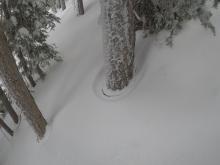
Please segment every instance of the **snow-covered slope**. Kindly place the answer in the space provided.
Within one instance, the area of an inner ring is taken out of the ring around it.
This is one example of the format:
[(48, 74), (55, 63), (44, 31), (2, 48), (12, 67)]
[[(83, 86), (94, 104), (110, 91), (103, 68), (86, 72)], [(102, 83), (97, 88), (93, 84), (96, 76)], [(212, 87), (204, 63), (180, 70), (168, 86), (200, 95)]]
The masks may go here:
[(3, 138), (0, 142), (0, 165), (7, 165), (114, 165), (219, 165), (220, 161), (220, 71), (220, 24), (219, 20), (220, 16), (219, 10), (214, 12), (212, 20), (216, 27), (217, 36), (215, 37), (207, 30), (200, 26), (198, 22), (193, 21), (187, 24), (184, 30), (175, 39), (175, 43), (173, 48), (168, 47), (160, 41), (165, 39), (162, 32), (157, 38), (153, 37), (146, 40), (142, 39), (142, 33), (138, 34), (136, 47), (137, 61), (137, 72), (135, 88), (125, 96), (114, 101), (101, 98), (97, 92), (97, 85), (101, 79), (103, 63), (101, 27), (97, 23), (100, 10), (97, 0), (85, 0), (85, 15), (78, 17), (74, 16), (73, 7), (69, 6), (64, 12), (59, 14), (63, 19), (54, 32), (51, 32), (50, 42), (55, 42), (61, 55), (64, 57), (64, 61), (51, 68), (45, 81), (39, 84), (34, 95), (39, 106), (49, 123), (48, 133), (43, 141), (37, 143), (34, 134), (26, 122), (22, 122), (15, 136), (9, 141)]

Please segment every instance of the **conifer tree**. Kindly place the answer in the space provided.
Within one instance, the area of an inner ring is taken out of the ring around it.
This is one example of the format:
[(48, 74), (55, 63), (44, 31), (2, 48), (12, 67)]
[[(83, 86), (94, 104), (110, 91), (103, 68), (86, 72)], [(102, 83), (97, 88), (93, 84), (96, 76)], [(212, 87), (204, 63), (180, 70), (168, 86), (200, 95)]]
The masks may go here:
[[(104, 52), (106, 59), (107, 76), (106, 77), (106, 87), (114, 91), (122, 89), (128, 85), (130, 80), (133, 78), (134, 68), (134, 59), (135, 31), (140, 30), (144, 30), (145, 36), (158, 33), (164, 30), (169, 31), (170, 35), (166, 40), (168, 45), (172, 46), (173, 40), (173, 36), (177, 35), (182, 28), (184, 23), (192, 19), (199, 19), (201, 23), (205, 28), (209, 28), (215, 35), (215, 29), (210, 21), (211, 13), (207, 8), (206, 5), (207, 0), (134, 0), (101, 0), (101, 15), (103, 19), (102, 24), (103, 24)], [(214, 0), (214, 6), (217, 6), (219, 0)]]
[(183, 28), (183, 24), (189, 20), (198, 18), (203, 26), (210, 29), (215, 34), (215, 29), (210, 20), (210, 18), (212, 15), (208, 8), (207, 10), (206, 3), (207, 0), (168, 0), (170, 1), (164, 0), (135, 0), (134, 4), (134, 12), (136, 20), (136, 30), (144, 30), (146, 36), (152, 34), (156, 34), (163, 30), (169, 31), (170, 35), (167, 39), (167, 44), (172, 46), (173, 36), (177, 35), (179, 31)]
[(48, 3), (42, 1), (38, 1), (26, 0), (20, 1), (8, 0), (8, 3), (5, 3), (5, 0), (2, 1), (6, 4), (4, 10), (6, 21), (5, 21), (8, 40), (14, 56), (17, 56), (20, 62), (19, 69), (23, 74), (29, 81), (32, 86), (36, 86), (34, 80), (32, 76), (39, 73), (39, 68), (41, 69), (48, 66), (52, 61), (57, 61), (62, 60), (57, 56), (57, 52), (55, 49), (54, 45), (49, 45), (46, 41), (48, 35), (48, 31), (55, 29), (55, 22), (59, 22), (59, 18), (54, 15), (48, 11), (49, 7)]
[[(46, 121), (39, 110), (34, 100), (26, 86), (17, 68), (15, 61), (8, 45), (7, 39), (2, 28), (2, 26), (0, 26), (0, 76), (2, 81), (10, 96), (16, 103), (19, 108), (23, 111), (25, 116), (26, 116), (27, 120), (32, 127), (36, 133), (39, 139), (43, 138), (44, 134), (45, 134), (47, 122)], [(1, 119), (0, 124), (1, 125), (7, 129)]]
[(13, 129), (12, 131), (11, 128), (5, 123), (3, 119), (0, 118), (0, 128), (3, 128), (6, 132), (12, 136), (14, 135)]

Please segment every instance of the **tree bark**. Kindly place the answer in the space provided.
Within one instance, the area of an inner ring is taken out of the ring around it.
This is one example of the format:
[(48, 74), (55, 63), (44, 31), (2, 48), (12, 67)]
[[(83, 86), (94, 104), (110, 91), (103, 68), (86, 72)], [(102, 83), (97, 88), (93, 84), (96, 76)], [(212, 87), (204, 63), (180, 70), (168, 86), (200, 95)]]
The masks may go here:
[(27, 120), (34, 130), (40, 140), (44, 135), (45, 134), (47, 122), (46, 121), (42, 115), (35, 102), (32, 96), (26, 86), (18, 70), (14, 59), (10, 51), (7, 41), (6, 37), (2, 29), (0, 29), (0, 76), (3, 82), (3, 83), (7, 89), (10, 96), (15, 100), (18, 107), (23, 111), (25, 116), (26, 116)]
[(65, 10), (66, 9), (65, 0), (60, 0), (62, 10)]
[(2, 119), (0, 117), (0, 129), (2, 127), (6, 132), (12, 136), (14, 135), (14, 133)]
[(104, 53), (106, 64), (106, 82), (107, 88), (113, 90), (113, 91), (117, 90), (121, 90), (127, 86), (129, 82), (133, 77), (134, 69), (134, 58), (135, 36), (135, 26), (134, 21), (135, 21), (132, 8), (132, 0), (101, 0), (102, 13), (103, 21), (103, 25)]
[(84, 15), (84, 9), (83, 0), (76, 0), (76, 5), (77, 15)]
[(14, 110), (12, 106), (10, 101), (8, 99), (4, 91), (0, 88), (0, 94), (1, 100), (2, 100), (4, 105), (6, 108), (6, 109), (13, 120), (17, 125), (18, 123), (18, 116)]

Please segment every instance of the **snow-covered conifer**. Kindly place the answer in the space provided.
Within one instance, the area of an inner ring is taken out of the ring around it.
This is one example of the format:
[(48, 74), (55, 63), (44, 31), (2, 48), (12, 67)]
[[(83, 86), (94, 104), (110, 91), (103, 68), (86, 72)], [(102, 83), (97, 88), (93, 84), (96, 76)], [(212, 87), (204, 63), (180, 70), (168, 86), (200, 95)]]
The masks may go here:
[(172, 46), (173, 36), (176, 35), (183, 28), (183, 24), (187, 21), (198, 18), (203, 26), (207, 28), (210, 28), (213, 33), (215, 33), (214, 27), (210, 21), (211, 13), (206, 6), (206, 0), (168, 0), (170, 1), (164, 0), (135, 0), (134, 11), (136, 18), (136, 30), (144, 29), (146, 36), (157, 33), (163, 30), (166, 30), (170, 32), (170, 36), (167, 39), (167, 44)]
[[(133, 64), (134, 58), (135, 33), (132, 31), (140, 30), (144, 30), (146, 36), (158, 33), (163, 30), (167, 30), (170, 34), (167, 40), (167, 45), (172, 45), (173, 37), (175, 35), (183, 28), (183, 24), (187, 21), (198, 18), (204, 27), (209, 28), (215, 35), (215, 29), (210, 21), (211, 13), (206, 6), (206, 0), (134, 0), (101, 0), (103, 24), (104, 44), (104, 54), (106, 58), (107, 74), (106, 82), (108, 88), (113, 90), (122, 89), (127, 86), (129, 82), (133, 76), (134, 68)], [(215, 7), (219, 1), (215, 1)], [(135, 17), (136, 21), (133, 21), (133, 17)]]
[[(27, 120), (37, 134), (38, 138), (42, 138), (44, 135), (46, 131), (46, 127), (47, 123), (43, 116), (42, 115), (34, 100), (26, 86), (19, 72), (12, 54), (8, 44), (7, 39), (3, 30), (1, 26), (0, 27), (0, 74), (1, 80), (4, 86), (7, 90), (7, 92), (13, 100), (15, 100), (16, 105), (17, 105), (24, 114), (26, 116)], [(0, 120), (0, 125), (4, 127), (5, 127), (6, 130), (7, 128), (3, 120)], [(3, 100), (4, 105), (7, 102)]]
[(51, 45), (46, 42), (48, 35), (48, 31), (55, 29), (55, 22), (59, 22), (59, 18), (54, 15), (48, 11), (49, 5), (42, 1), (35, 1), (29, 0), (17, 1), (9, 0), (4, 9), (4, 13), (9, 13), (5, 14), (6, 20), (6, 30), (9, 43), (14, 55), (18, 58), (20, 62), (19, 66), (19, 70), (21, 70), (23, 74), (29, 81), (34, 87), (33, 77), (32, 79), (33, 74), (38, 74), (39, 68), (43, 68), (49, 65), (51, 60), (55, 60), (56, 61), (60, 60), (55, 49), (54, 45)]

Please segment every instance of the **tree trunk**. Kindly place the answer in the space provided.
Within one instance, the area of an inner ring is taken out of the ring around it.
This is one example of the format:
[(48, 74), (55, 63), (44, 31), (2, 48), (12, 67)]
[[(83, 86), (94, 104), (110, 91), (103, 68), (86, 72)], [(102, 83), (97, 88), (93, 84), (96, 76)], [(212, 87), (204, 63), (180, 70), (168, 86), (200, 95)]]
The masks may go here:
[(26, 116), (27, 120), (32, 127), (36, 133), (39, 139), (43, 138), (44, 134), (45, 134), (47, 122), (46, 121), (39, 110), (32, 96), (26, 86), (18, 70), (14, 59), (9, 49), (6, 37), (2, 29), (0, 29), (0, 76), (11, 97), (15, 100), (18, 107), (23, 111), (25, 116)]
[(33, 87), (37, 86), (36, 85), (36, 83), (33, 78), (31, 74), (27, 65), (27, 63), (22, 53), (21, 49), (19, 49), (18, 57), (20, 61), (21, 65), (22, 69), (23, 67), (24, 73), (24, 74), (28, 80), (30, 85)]
[(46, 75), (42, 69), (41, 68), (39, 64), (38, 64), (36, 68), (36, 70), (41, 79), (44, 80)]
[(61, 8), (61, 4), (60, 0), (56, 0), (56, 5), (59, 10)]
[(36, 86), (36, 83), (33, 78), (30, 74), (27, 74), (27, 78), (31, 86), (34, 87)]
[(2, 8), (6, 19), (10, 19), (10, 12), (9, 12), (6, 0), (3, 0), (2, 3)]
[(131, 0), (101, 0), (102, 13), (103, 21), (103, 25), (104, 53), (106, 64), (107, 69), (106, 74), (106, 82), (107, 88), (113, 90), (113, 91), (122, 89), (128, 85), (130, 80), (133, 78), (134, 68), (134, 53), (135, 41), (134, 16), (133, 16)]
[(76, 5), (77, 15), (84, 15), (84, 9), (83, 0), (76, 0)]
[(0, 88), (0, 94), (1, 100), (2, 100), (4, 105), (6, 108), (6, 109), (15, 123), (18, 124), (18, 116), (14, 110), (12, 106), (10, 101), (8, 99), (4, 91)]
[(66, 9), (65, 0), (60, 0), (62, 10), (65, 10)]
[(12, 136), (13, 136), (14, 133), (2, 119), (0, 117), (0, 129), (2, 127), (6, 132)]

